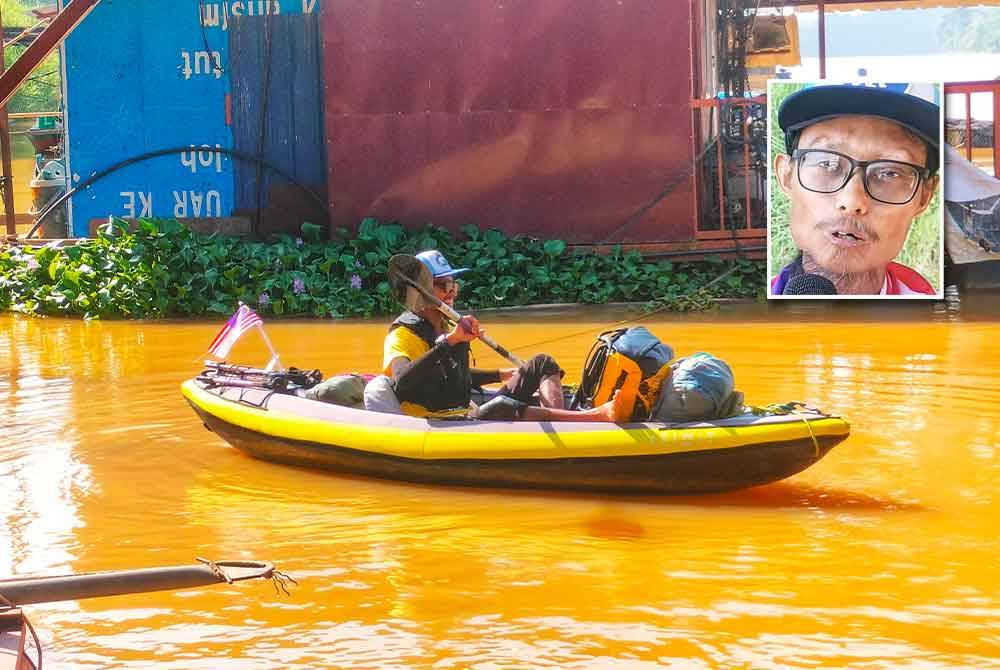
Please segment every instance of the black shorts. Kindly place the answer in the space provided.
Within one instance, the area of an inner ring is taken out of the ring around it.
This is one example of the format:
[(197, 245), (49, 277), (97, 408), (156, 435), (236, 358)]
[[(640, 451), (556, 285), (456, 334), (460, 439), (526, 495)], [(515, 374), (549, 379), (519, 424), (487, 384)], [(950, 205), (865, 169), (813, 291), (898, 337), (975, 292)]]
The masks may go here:
[(494, 398), (480, 406), (475, 414), (476, 418), (488, 420), (512, 420), (520, 418), (524, 410), (532, 401), (534, 395), (538, 390), (543, 378), (557, 373), (561, 378), (565, 373), (551, 356), (540, 354), (522, 364), (518, 369), (518, 375), (514, 388), (509, 388), (505, 385), (500, 388)]
[(509, 388), (505, 385), (498, 390), (498, 394), (510, 397), (526, 404), (530, 403), (534, 394), (538, 391), (542, 379), (553, 374), (559, 374), (560, 378), (565, 374), (553, 357), (545, 354), (539, 354), (524, 363), (518, 368), (518, 377), (513, 388)]

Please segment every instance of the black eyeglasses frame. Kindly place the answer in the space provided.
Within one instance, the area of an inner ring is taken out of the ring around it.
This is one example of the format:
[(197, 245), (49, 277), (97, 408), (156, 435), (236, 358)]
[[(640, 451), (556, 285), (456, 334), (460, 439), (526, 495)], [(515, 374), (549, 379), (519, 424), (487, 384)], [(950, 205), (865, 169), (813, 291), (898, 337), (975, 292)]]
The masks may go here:
[[(926, 167), (903, 161), (888, 159), (879, 159), (871, 161), (861, 161), (842, 153), (827, 149), (815, 148), (813, 149), (795, 149), (790, 156), (796, 164), (797, 179), (802, 188), (815, 193), (832, 194), (840, 191), (849, 183), (857, 169), (861, 167), (862, 183), (866, 194), (875, 201), (886, 204), (897, 205), (904, 205), (912, 201), (920, 187), (921, 182), (926, 182), (931, 176), (930, 170)], [(882, 163), (904, 165), (916, 170), (919, 178), (915, 184), (909, 197), (901, 202), (895, 202), (884, 200), (873, 195), (868, 187), (867, 170), (868, 166)], [(843, 182), (838, 188), (828, 191), (814, 189), (807, 186), (802, 182), (801, 173), (801, 160), (810, 153), (820, 153), (833, 154), (846, 160), (850, 163), (851, 167)]]

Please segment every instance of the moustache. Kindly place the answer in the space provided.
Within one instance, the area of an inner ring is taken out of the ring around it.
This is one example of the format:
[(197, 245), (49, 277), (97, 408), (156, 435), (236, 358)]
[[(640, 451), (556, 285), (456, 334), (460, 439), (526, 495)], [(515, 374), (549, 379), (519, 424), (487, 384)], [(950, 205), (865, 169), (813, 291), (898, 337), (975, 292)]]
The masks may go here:
[(823, 233), (834, 233), (849, 234), (870, 242), (878, 242), (880, 238), (877, 232), (862, 221), (854, 218), (846, 217), (834, 219), (826, 219), (818, 221), (814, 226)]

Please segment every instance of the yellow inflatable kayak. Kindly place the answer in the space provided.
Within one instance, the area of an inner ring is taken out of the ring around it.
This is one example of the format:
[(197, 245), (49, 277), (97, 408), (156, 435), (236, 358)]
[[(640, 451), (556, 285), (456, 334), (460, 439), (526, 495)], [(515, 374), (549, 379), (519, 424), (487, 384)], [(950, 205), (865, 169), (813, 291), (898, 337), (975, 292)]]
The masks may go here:
[(733, 490), (778, 481), (808, 468), (849, 435), (850, 427), (845, 420), (813, 411), (761, 416), (745, 415), (707, 423), (669, 424), (646, 422), (629, 424), (431, 419), (380, 413), (329, 404), (253, 386), (231, 386), (193, 378), (182, 385), (183, 394), (208, 428), (238, 449), (263, 460), (376, 477), (437, 484), (583, 490), (651, 494), (685, 494)]

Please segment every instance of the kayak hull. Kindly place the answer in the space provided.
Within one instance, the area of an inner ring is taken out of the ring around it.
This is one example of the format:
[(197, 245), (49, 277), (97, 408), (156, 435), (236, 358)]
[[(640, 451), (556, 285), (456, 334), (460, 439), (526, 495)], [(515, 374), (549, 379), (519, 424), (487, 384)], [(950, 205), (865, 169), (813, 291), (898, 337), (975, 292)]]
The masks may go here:
[[(616, 424), (445, 421), (383, 415), (272, 395), (270, 400), (287, 405), (328, 412), (335, 417), (311, 426), (313, 440), (296, 425), (283, 426), (286, 411), (278, 407), (270, 418), (257, 397), (247, 396), (246, 389), (231, 391), (201, 388), (197, 382), (187, 382), (183, 393), (207, 427), (238, 450), (265, 461), (372, 477), (444, 485), (573, 490), (641, 494), (688, 494), (722, 492), (766, 484), (789, 477), (810, 467), (850, 434), (845, 421), (824, 415), (768, 421), (745, 419), (745, 426), (736, 421), (670, 426), (663, 424)], [(219, 401), (241, 406), (232, 411)], [(415, 443), (408, 452), (406, 442)]]

